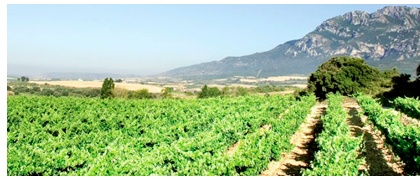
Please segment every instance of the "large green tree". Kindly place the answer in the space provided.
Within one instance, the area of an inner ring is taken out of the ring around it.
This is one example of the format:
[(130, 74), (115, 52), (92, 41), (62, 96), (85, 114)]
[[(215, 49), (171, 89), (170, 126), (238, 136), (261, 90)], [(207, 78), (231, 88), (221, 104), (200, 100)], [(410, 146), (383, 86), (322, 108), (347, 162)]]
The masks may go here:
[(325, 62), (320, 66), (319, 66), (315, 72), (311, 74), (308, 80), (308, 89), (310, 92), (314, 92), (316, 96), (322, 99), (325, 99), (327, 93), (331, 92), (335, 93), (338, 92), (343, 95), (351, 95), (357, 92), (372, 93), (382, 86), (381, 85), (383, 82), (383, 73), (376, 68), (370, 66), (366, 64), (364, 60), (359, 58), (351, 57), (343, 56), (345, 57), (335, 57)]
[(103, 83), (102, 86), (100, 94), (100, 98), (104, 99), (105, 98), (112, 98), (114, 97), (113, 92), (113, 91), (115, 87), (115, 86), (114, 82), (112, 78), (106, 78)]

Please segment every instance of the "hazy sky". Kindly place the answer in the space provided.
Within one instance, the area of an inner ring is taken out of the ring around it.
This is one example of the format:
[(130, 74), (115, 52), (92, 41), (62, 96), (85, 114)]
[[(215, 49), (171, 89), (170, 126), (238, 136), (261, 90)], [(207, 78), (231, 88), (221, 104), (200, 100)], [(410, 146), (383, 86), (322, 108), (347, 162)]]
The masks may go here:
[[(17, 68), (30, 68), (35, 71), (52, 72), (62, 71), (67, 72), (105, 72), (125, 74), (151, 75), (179, 67), (205, 62), (220, 60), (228, 56), (241, 56), (269, 50), (287, 41), (300, 38), (312, 31), (325, 20), (355, 10), (362, 10), (371, 13), (387, 5), (240, 5), (236, 4), (230, 5), (102, 5), (9, 5), (7, 7), (7, 31), (8, 55), (7, 60), (8, 70), (12, 73)], [(420, 5), (406, 5), (411, 7)]]

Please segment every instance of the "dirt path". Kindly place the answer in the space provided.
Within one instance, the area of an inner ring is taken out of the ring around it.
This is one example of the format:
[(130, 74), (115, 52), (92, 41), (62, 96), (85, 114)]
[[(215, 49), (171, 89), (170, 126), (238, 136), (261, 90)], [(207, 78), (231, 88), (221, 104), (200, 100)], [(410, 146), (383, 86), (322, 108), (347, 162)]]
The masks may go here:
[(366, 164), (360, 166), (359, 169), (360, 172), (367, 172), (371, 176), (399, 176), (403, 174), (403, 163), (398, 159), (396, 159), (391, 149), (385, 142), (385, 138), (379, 130), (375, 130), (372, 124), (366, 123), (368, 117), (364, 116), (359, 116), (358, 113), (361, 109), (358, 103), (353, 99), (348, 98), (343, 101), (343, 105), (344, 109), (348, 112), (349, 117), (347, 121), (354, 136), (363, 136), (364, 143), (364, 149), (361, 155), (365, 157)]
[(326, 103), (317, 103), (313, 108), (312, 106), (311, 112), (307, 117), (305, 122), (300, 126), (298, 131), (294, 135), (291, 139), (291, 143), (295, 145), (295, 147), (289, 154), (284, 154), (280, 161), (273, 161), (268, 164), (268, 169), (263, 171), (260, 175), (265, 176), (290, 175), (301, 175), (300, 170), (309, 166), (310, 161), (314, 159), (314, 154), (318, 149), (315, 140), (316, 136), (321, 132), (322, 128), (322, 124), (320, 118), (325, 112), (327, 105)]

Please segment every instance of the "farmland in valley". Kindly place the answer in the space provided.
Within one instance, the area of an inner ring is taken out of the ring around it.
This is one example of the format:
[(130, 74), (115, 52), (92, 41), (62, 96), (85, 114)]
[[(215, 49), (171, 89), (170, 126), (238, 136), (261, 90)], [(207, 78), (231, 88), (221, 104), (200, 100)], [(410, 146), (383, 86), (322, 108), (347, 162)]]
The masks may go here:
[[(57, 85), (69, 87), (84, 88), (101, 88), (103, 82), (99, 81), (33, 81), (33, 83), (40, 84), (44, 84)], [(153, 93), (157, 93), (161, 92), (162, 87), (160, 87), (152, 85), (147, 85), (131, 83), (117, 83), (116, 86), (117, 88), (121, 88), (129, 90), (133, 90), (148, 89), (150, 93), (151, 92)]]

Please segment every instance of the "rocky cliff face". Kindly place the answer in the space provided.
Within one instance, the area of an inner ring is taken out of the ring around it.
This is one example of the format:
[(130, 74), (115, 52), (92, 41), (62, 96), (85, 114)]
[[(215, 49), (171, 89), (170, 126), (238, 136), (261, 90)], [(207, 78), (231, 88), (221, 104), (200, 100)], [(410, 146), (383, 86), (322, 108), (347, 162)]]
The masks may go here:
[[(419, 21), (420, 23), (419, 9), (415, 8), (388, 6), (374, 13), (370, 14), (360, 11), (355, 11), (327, 20), (315, 29), (315, 31), (307, 35), (303, 39), (296, 43), (297, 48), (291, 48), (288, 52), (297, 53), (306, 53), (312, 56), (324, 56), (347, 55), (359, 57), (368, 60), (379, 60), (386, 59), (393, 54), (398, 55), (398, 59), (402, 60), (420, 55), (418, 48), (420, 44), (419, 37)], [(317, 51), (318, 46), (320, 50)]]
[(242, 75), (263, 76), (297, 74), (302, 74), (307, 75), (314, 71), (318, 65), (332, 57), (345, 55), (363, 58), (370, 64), (383, 68), (391, 68), (395, 65), (402, 72), (412, 74), (420, 61), (420, 12), (419, 8), (400, 6), (387, 6), (371, 14), (361, 11), (354, 11), (326, 20), (313, 31), (302, 38), (297, 40), (293, 40), (280, 45), (271, 50), (261, 53), (238, 57), (228, 57), (219, 61), (215, 61), (176, 69), (160, 74), (166, 76), (176, 76), (180, 77), (193, 76), (221, 76)]

